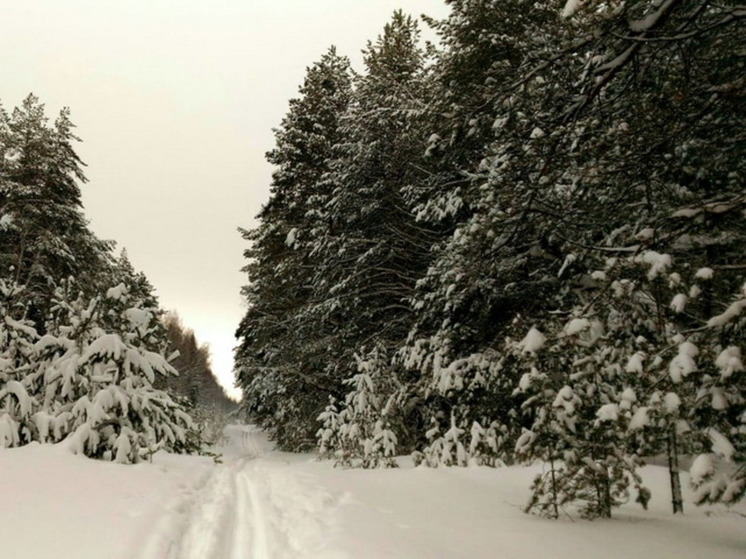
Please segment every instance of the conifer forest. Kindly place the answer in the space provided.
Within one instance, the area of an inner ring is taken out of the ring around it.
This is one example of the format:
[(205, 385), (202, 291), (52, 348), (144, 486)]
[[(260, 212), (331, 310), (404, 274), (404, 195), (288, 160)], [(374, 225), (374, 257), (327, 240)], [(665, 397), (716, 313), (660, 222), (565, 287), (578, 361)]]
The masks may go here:
[[(297, 97), (275, 131), (276, 146), (266, 157), (275, 167), (269, 201), (262, 207), (256, 227), (244, 230), (247, 311), (237, 331), (236, 373), (248, 417), (266, 429), (281, 448), (294, 451), (313, 449), (342, 467), (395, 467), (394, 456), (411, 453), (416, 463), (433, 467), (546, 462), (546, 470), (535, 478), (526, 511), (557, 518), (565, 504), (577, 504), (586, 517), (609, 517), (618, 504), (632, 497), (645, 507), (650, 495), (637, 472), (648, 456), (663, 456), (669, 469), (673, 512), (682, 512), (680, 469), (688, 468), (697, 503), (736, 503), (746, 494), (746, 378), (742, 358), (746, 312), (746, 190), (744, 186), (746, 134), (746, 10), (735, 1), (663, 0), (538, 2), (519, 0), (446, 0), (452, 12), (444, 20), (418, 20), (397, 11), (378, 37), (366, 43), (363, 71), (353, 71), (347, 58), (333, 48), (308, 67)], [(433, 28), (439, 39), (437, 46), (421, 40), (422, 28)]]

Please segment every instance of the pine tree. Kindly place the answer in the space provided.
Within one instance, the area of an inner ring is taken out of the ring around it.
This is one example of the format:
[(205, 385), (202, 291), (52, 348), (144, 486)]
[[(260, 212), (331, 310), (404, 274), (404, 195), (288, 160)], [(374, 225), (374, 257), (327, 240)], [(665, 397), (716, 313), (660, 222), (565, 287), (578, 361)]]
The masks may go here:
[(335, 459), (336, 465), (367, 468), (384, 467), (396, 467), (395, 458), (397, 450), (398, 439), (393, 427), (397, 412), (396, 391), (393, 378), (387, 369), (389, 361), (383, 348), (377, 348), (364, 356), (355, 356), (357, 364), (357, 374), (343, 383), (351, 388), (342, 403), (331, 402), (317, 419), (323, 424), (317, 433), (319, 452), (322, 457)]
[(337, 147), (331, 169), (324, 182), (332, 189), (332, 197), (326, 208), (326, 219), (331, 225), (319, 242), (320, 267), (315, 277), (317, 312), (336, 323), (351, 321), (343, 345), (352, 346), (369, 341), (372, 331), (378, 331), (381, 339), (396, 339), (407, 335), (401, 323), (409, 313), (407, 299), (426, 261), (428, 232), (416, 224), (402, 193), (403, 187), (416, 182), (423, 172), (416, 167), (426, 148), (417, 123), (417, 115), (423, 108), (424, 83), (423, 54), (418, 46), (419, 31), (412, 19), (397, 11), (376, 42), (370, 43), (363, 55), (367, 72), (357, 79), (354, 100), (344, 120), (343, 142)]
[(253, 419), (272, 431), (278, 443), (285, 448), (300, 448), (313, 438), (313, 420), (320, 411), (319, 407), (337, 387), (325, 379), (324, 371), (328, 366), (329, 353), (325, 339), (336, 326), (321, 323), (306, 312), (312, 300), (311, 276), (320, 263), (315, 246), (316, 240), (329, 226), (323, 214), (331, 192), (319, 182), (328, 170), (334, 147), (340, 140), (340, 120), (349, 103), (351, 92), (351, 73), (348, 60), (331, 48), (319, 61), (308, 69), (298, 98), (291, 101), (289, 112), (275, 133), (277, 145), (266, 157), (276, 167), (271, 188), (271, 197), (258, 216), (259, 227), (241, 233), (252, 245), (245, 252), (249, 283), (243, 291), (249, 307), (236, 333), (241, 342), (236, 352), (236, 381), (244, 392), (243, 405)]
[[(322, 324), (329, 324), (333, 330), (325, 342), (334, 359), (329, 367), (331, 376), (338, 384), (356, 374), (355, 354), (366, 354), (373, 347), (381, 347), (393, 358), (391, 350), (405, 342), (414, 314), (410, 303), (417, 281), (423, 277), (430, 258), (429, 252), (436, 235), (431, 228), (417, 222), (408, 193), (427, 177), (427, 138), (422, 126), (428, 109), (429, 72), (426, 66), (426, 52), (419, 46), (419, 30), (415, 20), (397, 11), (376, 41), (369, 42), (364, 54), (365, 73), (357, 77), (353, 100), (343, 122), (343, 140), (337, 147), (324, 182), (333, 193), (325, 211), (325, 218), (330, 225), (317, 244), (319, 265), (313, 279), (314, 297), (309, 312)], [(402, 367), (387, 362), (380, 374), (395, 375)], [(398, 439), (405, 448), (413, 443), (407, 432), (399, 432)]]
[(54, 287), (60, 281), (75, 276), (91, 295), (111, 268), (110, 251), (112, 244), (98, 240), (89, 229), (82, 212), (79, 182), (85, 182), (82, 163), (73, 149), (73, 142), (79, 139), (74, 134), (69, 109), (63, 110), (53, 124), (49, 124), (43, 106), (35, 96), (30, 95), (9, 115), (0, 109), (0, 247), (0, 275), (25, 287), (30, 300), (29, 317), (38, 329), (42, 329)]

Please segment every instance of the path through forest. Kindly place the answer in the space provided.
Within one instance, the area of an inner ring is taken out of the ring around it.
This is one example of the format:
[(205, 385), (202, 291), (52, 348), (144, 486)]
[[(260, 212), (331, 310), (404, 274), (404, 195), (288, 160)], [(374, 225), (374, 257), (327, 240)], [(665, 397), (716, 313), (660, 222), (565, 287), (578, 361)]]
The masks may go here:
[(230, 426), (226, 432), (228, 440), (222, 451), (223, 462), (202, 478), (196, 487), (188, 487), (168, 506), (169, 512), (163, 516), (146, 541), (139, 559), (265, 559), (340, 558), (344, 556), (326, 549), (334, 527), (334, 510), (338, 501), (303, 474), (293, 470), (275, 456), (267, 453), (269, 445), (258, 430), (249, 426)]

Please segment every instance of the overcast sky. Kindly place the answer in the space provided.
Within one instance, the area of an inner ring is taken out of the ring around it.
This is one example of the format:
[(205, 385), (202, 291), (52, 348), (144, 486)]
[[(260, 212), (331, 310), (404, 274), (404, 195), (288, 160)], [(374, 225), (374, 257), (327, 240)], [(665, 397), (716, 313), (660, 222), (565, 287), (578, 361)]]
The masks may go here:
[(163, 308), (177, 310), (186, 325), (195, 330), (199, 342), (210, 344), (214, 371), (224, 385), (231, 386), (233, 334), (245, 310), (239, 289), (244, 283), (242, 250), (246, 247), (235, 228), (249, 227), (267, 197), (272, 168), (264, 161), (264, 153), (273, 147), (272, 128), (278, 126), (308, 67), (333, 44), (360, 69), (360, 52), (368, 39), (375, 39), (396, 7), (416, 15), (443, 16), (448, 10), (440, 0), (24, 0), (4, 3), (0, 20), (0, 101), (7, 110), (18, 105), (29, 92), (38, 95), (52, 118), (64, 106), (69, 106), (82, 143), (77, 146), (90, 182), (83, 189), (83, 202), (93, 230), (102, 238), (117, 240), (137, 269), (144, 271), (155, 287)]

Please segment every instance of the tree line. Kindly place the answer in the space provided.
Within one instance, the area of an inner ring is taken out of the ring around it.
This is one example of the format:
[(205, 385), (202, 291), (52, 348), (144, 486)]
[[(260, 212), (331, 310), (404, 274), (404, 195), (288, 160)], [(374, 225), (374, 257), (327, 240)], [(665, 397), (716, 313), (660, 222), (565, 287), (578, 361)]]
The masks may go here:
[(698, 0), (570, 1), (565, 4), (519, 0), (446, 0), (451, 14), (443, 20), (422, 17), (439, 36), (438, 46), (420, 41), (420, 23), (399, 11), (363, 52), (364, 69), (358, 73), (333, 47), (307, 70), (302, 86), (275, 134), (276, 146), (266, 157), (275, 166), (270, 195), (253, 229), (244, 230), (247, 311), (237, 330), (236, 377), (244, 393), (243, 407), (286, 450), (318, 448), (321, 454), (349, 466), (394, 466), (394, 455), (411, 451), (417, 462), (433, 466), (544, 461), (550, 466), (535, 480), (527, 509), (556, 518), (571, 503), (589, 517), (606, 516), (633, 491), (644, 506), (650, 496), (637, 471), (646, 455), (668, 456), (674, 512), (682, 511), (678, 456), (695, 456), (690, 473), (697, 501), (734, 503), (746, 493), (746, 378), (741, 357), (746, 301), (744, 149), (746, 139), (744, 11), (737, 3)]
[[(82, 207), (80, 186), (85, 182), (84, 165), (74, 150), (74, 127), (67, 108), (51, 124), (38, 98), (31, 94), (11, 113), (0, 107), (0, 448), (26, 445), (31, 442), (66, 442), (74, 453), (130, 464), (147, 458), (161, 448), (179, 452), (199, 452), (205, 442), (206, 422), (191, 417), (208, 405), (226, 410), (227, 397), (217, 394), (204, 347), (196, 351), (202, 360), (197, 364), (189, 352), (195, 344), (175, 318), (165, 317), (147, 277), (133, 268), (125, 252), (114, 254), (115, 243), (99, 239), (89, 228)], [(213, 384), (196, 396), (181, 387), (186, 383), (204, 383), (208, 375)], [(187, 351), (180, 361), (168, 362), (176, 350)]]

